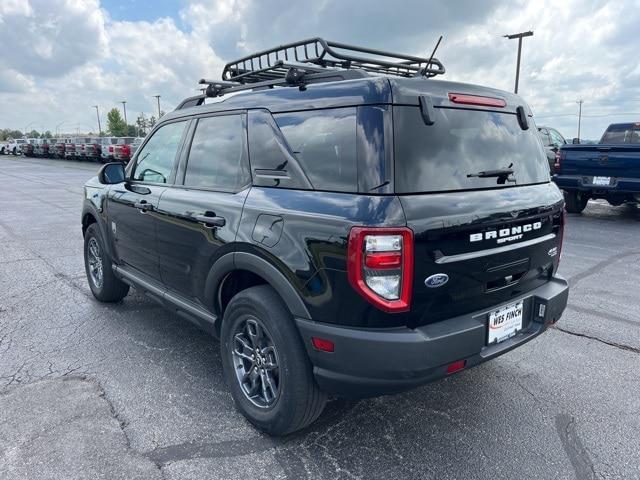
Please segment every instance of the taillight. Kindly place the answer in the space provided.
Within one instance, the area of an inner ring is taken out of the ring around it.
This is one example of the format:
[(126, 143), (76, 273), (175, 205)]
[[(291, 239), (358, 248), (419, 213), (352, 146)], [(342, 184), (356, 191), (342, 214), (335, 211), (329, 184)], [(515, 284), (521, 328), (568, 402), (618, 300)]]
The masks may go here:
[(112, 153), (114, 149), (114, 148), (113, 146), (109, 146), (108, 149), (109, 153)]
[(123, 145), (122, 148), (122, 154), (126, 156), (130, 156), (130, 146), (128, 145)]
[(383, 228), (353, 227), (349, 233), (347, 267), (349, 280), (354, 289), (368, 301), (381, 310), (388, 312), (401, 312), (409, 310), (411, 302), (414, 257), (413, 252), (413, 232), (408, 228)]
[(555, 154), (554, 173), (560, 173), (562, 165), (562, 162), (566, 155), (566, 151), (565, 153), (562, 149), (559, 149)]

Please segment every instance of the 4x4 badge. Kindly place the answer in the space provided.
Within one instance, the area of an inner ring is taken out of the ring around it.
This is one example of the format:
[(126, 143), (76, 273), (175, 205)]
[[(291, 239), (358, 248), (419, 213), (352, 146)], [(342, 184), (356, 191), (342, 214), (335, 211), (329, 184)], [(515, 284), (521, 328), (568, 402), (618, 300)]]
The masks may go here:
[(436, 288), (442, 286), (448, 282), (449, 278), (447, 274), (442, 273), (438, 273), (430, 276), (424, 280), (425, 285), (429, 288)]

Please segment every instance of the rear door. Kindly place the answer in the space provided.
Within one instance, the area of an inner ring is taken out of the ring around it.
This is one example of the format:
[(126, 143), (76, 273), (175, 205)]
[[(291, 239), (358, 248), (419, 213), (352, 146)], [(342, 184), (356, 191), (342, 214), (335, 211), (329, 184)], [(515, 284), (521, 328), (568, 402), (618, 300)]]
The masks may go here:
[(177, 168), (177, 160), (186, 130), (187, 120), (164, 124), (153, 133), (140, 151), (130, 172), (128, 181), (113, 186), (108, 193), (108, 217), (115, 249), (120, 263), (127, 266), (156, 280), (160, 280), (156, 238), (157, 208), (161, 195), (174, 180)]
[[(556, 269), (559, 249), (562, 197), (556, 186), (550, 183), (546, 157), (534, 125), (527, 130), (521, 129), (515, 113), (454, 108), (435, 108), (434, 124), (426, 125), (418, 107), (396, 106), (394, 110), (395, 154), (395, 189), (404, 208), (408, 226), (415, 232), (414, 294), (412, 307), (413, 323), (420, 325), (498, 305), (545, 283)], [(514, 174), (499, 177), (482, 177), (480, 171), (512, 169)], [(526, 319), (531, 306), (524, 305)]]
[(211, 266), (215, 260), (232, 249), (239, 224), (245, 199), (249, 191), (250, 179), (247, 150), (246, 113), (234, 113), (201, 117), (194, 121), (194, 131), (183, 156), (175, 186), (168, 189), (161, 197), (157, 213), (158, 223), (158, 245), (160, 272), (163, 283), (172, 290), (188, 298), (206, 304), (206, 300), (203, 296), (205, 282)]

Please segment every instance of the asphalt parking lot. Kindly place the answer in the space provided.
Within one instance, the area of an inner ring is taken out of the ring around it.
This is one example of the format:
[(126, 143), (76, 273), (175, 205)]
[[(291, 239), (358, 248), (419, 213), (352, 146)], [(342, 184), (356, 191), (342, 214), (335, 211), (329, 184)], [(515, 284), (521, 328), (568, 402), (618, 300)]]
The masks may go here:
[(571, 282), (570, 306), (556, 328), (525, 346), (484, 365), (402, 395), (359, 401), (332, 400), (319, 421), (306, 430), (286, 439), (272, 439), (256, 432), (236, 410), (222, 379), (218, 346), (212, 338), (134, 291), (120, 304), (105, 307), (94, 300), (85, 281), (80, 223), (81, 186), (99, 168), (96, 164), (0, 156), (0, 479), (47, 478), (172, 479), (233, 478), (440, 478), (454, 479), (551, 478), (555, 479), (640, 478), (640, 208), (633, 206), (612, 207), (591, 201), (583, 215), (569, 217), (560, 272)]

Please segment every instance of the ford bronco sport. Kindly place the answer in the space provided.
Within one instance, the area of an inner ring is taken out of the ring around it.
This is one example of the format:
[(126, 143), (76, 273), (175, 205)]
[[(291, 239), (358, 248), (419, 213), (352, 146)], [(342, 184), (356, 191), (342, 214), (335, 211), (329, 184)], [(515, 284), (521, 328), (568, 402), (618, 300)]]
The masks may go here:
[(203, 81), (205, 93), (187, 99), (157, 124), (127, 166), (109, 162), (85, 186), (82, 220), (87, 278), (94, 297), (103, 302), (121, 301), (132, 285), (220, 339), (223, 373), (239, 410), (257, 427), (273, 435), (286, 434), (308, 425), (320, 415), (328, 395), (358, 397), (397, 393), (474, 366), (530, 341), (559, 319), (567, 303), (568, 283), (557, 275), (564, 226), (563, 195), (550, 180), (547, 160), (530, 111), (519, 96), (494, 89), (429, 79), (445, 71), (440, 61), (348, 46), (316, 38), (257, 53), (226, 65), (222, 81)]

